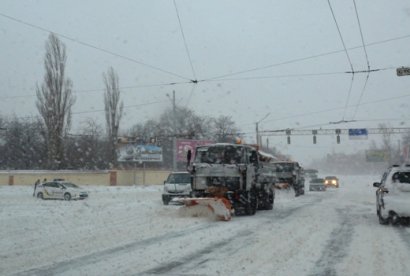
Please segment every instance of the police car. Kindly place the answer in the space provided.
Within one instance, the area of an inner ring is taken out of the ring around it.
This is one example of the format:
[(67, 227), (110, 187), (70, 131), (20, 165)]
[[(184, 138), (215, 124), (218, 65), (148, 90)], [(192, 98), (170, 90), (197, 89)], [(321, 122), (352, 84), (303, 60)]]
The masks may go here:
[(60, 199), (67, 200), (84, 199), (88, 197), (88, 192), (80, 187), (73, 183), (59, 180), (47, 182), (38, 185), (35, 191), (36, 198), (47, 199)]

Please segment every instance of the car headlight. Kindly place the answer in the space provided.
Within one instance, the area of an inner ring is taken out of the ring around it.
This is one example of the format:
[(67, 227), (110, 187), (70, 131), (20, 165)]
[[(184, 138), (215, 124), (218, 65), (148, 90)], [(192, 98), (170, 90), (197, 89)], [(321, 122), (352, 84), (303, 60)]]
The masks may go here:
[(335, 184), (336, 184), (336, 180), (332, 180), (332, 183)]

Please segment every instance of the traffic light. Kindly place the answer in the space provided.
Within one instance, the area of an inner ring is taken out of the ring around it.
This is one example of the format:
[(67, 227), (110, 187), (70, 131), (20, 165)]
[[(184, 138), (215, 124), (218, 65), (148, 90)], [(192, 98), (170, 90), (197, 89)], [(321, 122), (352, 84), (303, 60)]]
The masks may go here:
[(291, 130), (289, 129), (286, 130), (287, 140), (287, 144), (291, 144), (291, 140), (290, 136), (291, 134)]
[(318, 132), (317, 130), (312, 130), (313, 138), (313, 144), (316, 144), (317, 142), (317, 137), (316, 136)]
[(337, 144), (340, 144), (340, 138), (341, 130), (340, 129), (336, 129), (335, 132), (337, 136), (337, 140), (336, 138), (337, 141)]

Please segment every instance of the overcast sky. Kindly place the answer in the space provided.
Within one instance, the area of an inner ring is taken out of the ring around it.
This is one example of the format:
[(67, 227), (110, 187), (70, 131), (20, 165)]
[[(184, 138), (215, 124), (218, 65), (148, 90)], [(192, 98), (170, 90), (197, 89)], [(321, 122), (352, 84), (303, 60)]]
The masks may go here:
[[(73, 108), (74, 132), (86, 118), (93, 118), (104, 125), (103, 100), (103, 73), (111, 66), (118, 72), (125, 109), (125, 115), (121, 125), (124, 130), (136, 123), (157, 118), (164, 109), (172, 104), (166, 94), (175, 90), (178, 104), (192, 109), (200, 115), (220, 116), (225, 115), (231, 116), (245, 134), (247, 142), (255, 142), (255, 123), (269, 114), (259, 125), (260, 131), (288, 128), (370, 128), (384, 122), (394, 127), (409, 127), (410, 77), (397, 77), (396, 67), (410, 66), (410, 0), (356, 0), (357, 16), (354, 1), (342, 0), (328, 0), (253, 1), (193, 0), (123, 1), (92, 0), (86, 1), (54, 1), (50, 0), (26, 1), (1, 0), (0, 5), (0, 63), (2, 67), (0, 77), (0, 115), (37, 116), (35, 86), (43, 81), (45, 44), (50, 31), (56, 33), (67, 47), (67, 76), (72, 80), (77, 100)], [(352, 152), (368, 146), (370, 142), (351, 142), (346, 135), (338, 146), (335, 137), (318, 137), (318, 144), (313, 145), (311, 136), (292, 137), (292, 144), (287, 146), (285, 137), (270, 137), (268, 143), (306, 163), (310, 158), (331, 152)], [(356, 73), (352, 83), (352, 75), (343, 72), (367, 70), (367, 55), (370, 69), (380, 70), (371, 73), (364, 89), (367, 73)], [(358, 120), (354, 123), (333, 125), (327, 123), (342, 120)], [(199, 80), (196, 85), (190, 80)], [(341, 37), (347, 49), (346, 54)]]

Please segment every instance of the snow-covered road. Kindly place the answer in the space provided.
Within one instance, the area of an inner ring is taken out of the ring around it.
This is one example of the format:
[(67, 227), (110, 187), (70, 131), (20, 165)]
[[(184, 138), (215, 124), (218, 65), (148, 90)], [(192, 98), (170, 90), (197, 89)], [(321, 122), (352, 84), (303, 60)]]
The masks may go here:
[(215, 221), (207, 217), (191, 217), (182, 212), (179, 206), (163, 206), (161, 200), (161, 185), (141, 187), (89, 187), (90, 198), (83, 201), (38, 200), (32, 197), (32, 187), (18, 186), (0, 186), (0, 275), (410, 275), (410, 227), (379, 226), (375, 211), (375, 190), (372, 186), (373, 182), (379, 180), (379, 176), (340, 176), (342, 186), (338, 189), (329, 189), (325, 192), (309, 192), (305, 195), (297, 198), (286, 192), (277, 193), (273, 211), (258, 211), (254, 217), (235, 217), (229, 222)]

